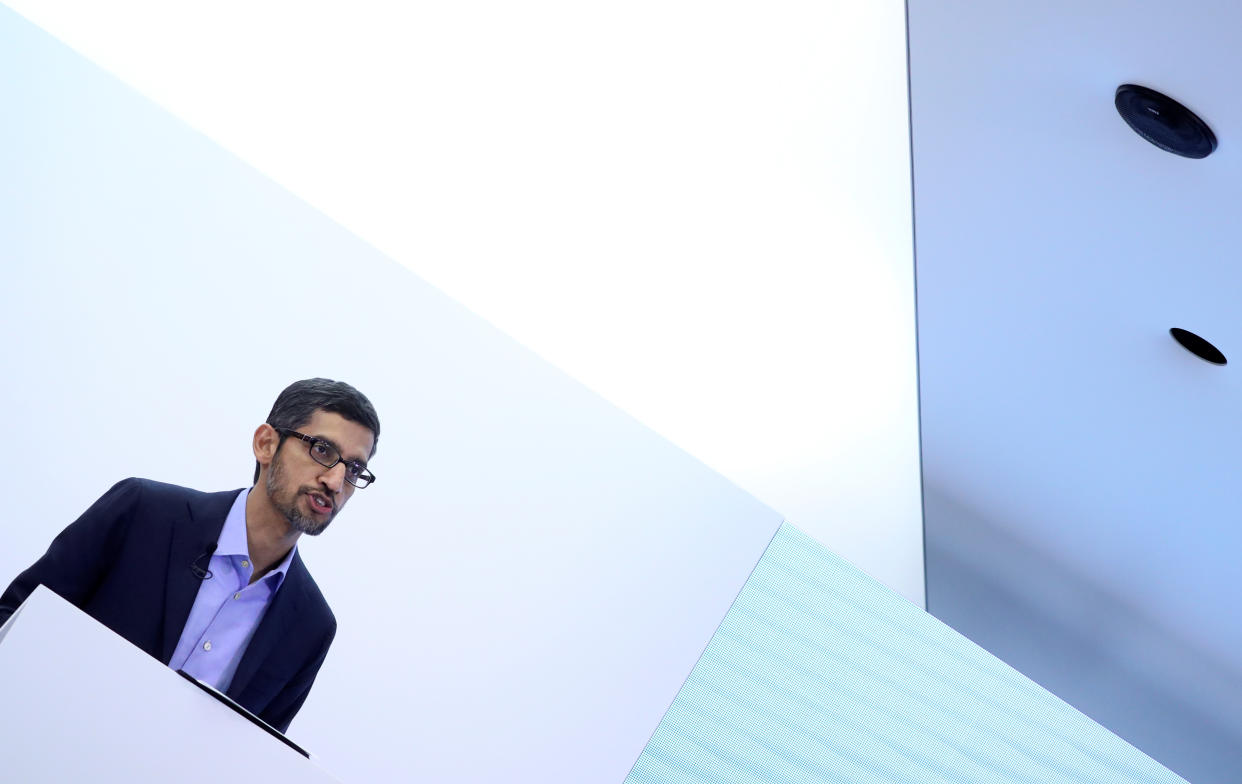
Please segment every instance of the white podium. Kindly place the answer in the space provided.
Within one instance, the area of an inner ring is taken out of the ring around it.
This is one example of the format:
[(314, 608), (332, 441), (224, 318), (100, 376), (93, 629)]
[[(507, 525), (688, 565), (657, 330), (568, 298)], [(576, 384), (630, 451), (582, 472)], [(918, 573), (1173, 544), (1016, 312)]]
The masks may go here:
[(337, 782), (314, 763), (41, 585), (0, 630), (0, 780), (25, 784), (179, 782), (226, 780), (237, 777), (268, 782)]

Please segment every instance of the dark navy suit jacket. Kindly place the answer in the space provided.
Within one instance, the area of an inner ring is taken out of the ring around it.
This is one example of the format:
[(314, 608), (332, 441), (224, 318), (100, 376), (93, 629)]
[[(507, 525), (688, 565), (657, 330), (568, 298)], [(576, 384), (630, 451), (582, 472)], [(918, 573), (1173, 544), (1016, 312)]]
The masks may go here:
[[(201, 583), (190, 567), (218, 539), (228, 512), (240, 491), (206, 493), (144, 479), (127, 479), (118, 483), (53, 540), (46, 554), (16, 578), (0, 598), (0, 623), (7, 619), (39, 583), (48, 587), (166, 665), (172, 657)], [(296, 555), (240, 661), (227, 695), (284, 732), (305, 699), (337, 630), (335, 618), (300, 557)], [(205, 568), (207, 557), (196, 564)]]

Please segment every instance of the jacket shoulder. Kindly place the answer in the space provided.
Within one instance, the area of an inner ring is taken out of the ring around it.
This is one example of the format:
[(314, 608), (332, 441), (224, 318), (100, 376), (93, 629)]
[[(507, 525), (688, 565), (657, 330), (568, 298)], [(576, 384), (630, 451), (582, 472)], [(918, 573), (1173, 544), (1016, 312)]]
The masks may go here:
[(225, 493), (209, 493), (178, 485), (145, 478), (132, 477), (121, 480), (114, 486), (112, 490), (128, 490), (139, 493), (145, 498), (156, 501), (183, 501), (204, 500), (214, 496), (226, 494), (235, 495), (237, 491), (225, 491)]
[(129, 498), (132, 503), (150, 509), (172, 509), (183, 510), (187, 508), (196, 515), (224, 516), (239, 493), (243, 491), (239, 489), (217, 492), (206, 492), (169, 483), (143, 478), (132, 477), (120, 481), (109, 491), (108, 495), (121, 495)]

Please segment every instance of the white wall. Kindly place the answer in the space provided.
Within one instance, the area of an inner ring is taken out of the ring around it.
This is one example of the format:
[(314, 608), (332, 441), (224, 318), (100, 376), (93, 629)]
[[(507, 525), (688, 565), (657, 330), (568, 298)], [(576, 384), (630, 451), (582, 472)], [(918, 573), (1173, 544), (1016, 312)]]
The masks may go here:
[(596, 2), (470, 0), (431, 4), (357, 0), (347, 6), (286, 0), (220, 0), (208, 6), (152, 0), (9, 0), (13, 6), (574, 377), (749, 490), (812, 535), (916, 603), (923, 603), (904, 3), (867, 0), (785, 0), (733, 4), (695, 0)]
[[(118, 478), (137, 474), (211, 490), (243, 486), (251, 477), (250, 436), (285, 383), (314, 374), (346, 379), (370, 395), (383, 421), (374, 487), (358, 493), (324, 537), (303, 542), (302, 553), (343, 623), (335, 645), (292, 734), (345, 781), (621, 781), (781, 521), (776, 514), (280, 188), (13, 14), (0, 11), (0, 156), (0, 225), (3, 283), (0, 287), (0, 410), (6, 411), (9, 483), (0, 542), (0, 580), (6, 581), (40, 554), (54, 534)], [(332, 314), (327, 328), (311, 312)]]

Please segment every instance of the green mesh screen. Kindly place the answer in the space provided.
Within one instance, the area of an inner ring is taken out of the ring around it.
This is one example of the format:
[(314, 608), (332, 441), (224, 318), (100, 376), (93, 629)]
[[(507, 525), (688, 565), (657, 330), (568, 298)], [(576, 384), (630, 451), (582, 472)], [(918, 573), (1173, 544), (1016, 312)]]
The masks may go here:
[(889, 784), (896, 782), (1079, 784), (1083, 782), (1177, 782), (1181, 779), (940, 622), (871, 579), (793, 527), (781, 527), (626, 780), (627, 784), (835, 782)]

